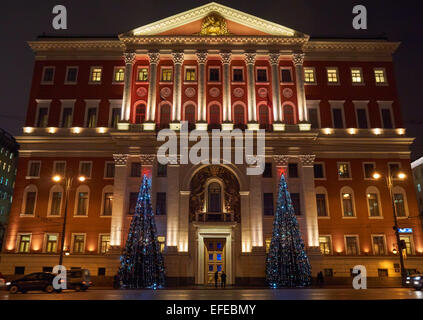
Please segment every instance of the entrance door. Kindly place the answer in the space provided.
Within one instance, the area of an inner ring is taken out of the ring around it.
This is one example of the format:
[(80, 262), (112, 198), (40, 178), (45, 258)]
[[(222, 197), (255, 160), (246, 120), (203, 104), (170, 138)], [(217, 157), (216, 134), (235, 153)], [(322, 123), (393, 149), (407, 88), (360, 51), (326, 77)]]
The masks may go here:
[(212, 239), (214, 238), (204, 238), (205, 250), (205, 269), (206, 267), (205, 274), (205, 284), (210, 285), (214, 285), (215, 282), (214, 277), (216, 271), (220, 272), (219, 273), (219, 279), (218, 281), (220, 285), (220, 275), (223, 270), (226, 274), (225, 263), (225, 243), (226, 239), (222, 238)]

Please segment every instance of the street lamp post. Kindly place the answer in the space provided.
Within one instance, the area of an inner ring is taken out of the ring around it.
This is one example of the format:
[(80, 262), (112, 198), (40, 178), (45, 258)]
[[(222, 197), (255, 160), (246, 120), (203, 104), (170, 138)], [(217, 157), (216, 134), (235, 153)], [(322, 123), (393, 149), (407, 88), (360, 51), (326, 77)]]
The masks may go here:
[[(397, 213), (393, 191), (393, 175), (389, 175), (386, 177), (386, 181), (388, 188), (390, 194), (392, 207), (394, 220), (394, 228), (397, 245), (399, 256), (400, 263), (401, 281), (402, 285), (405, 285), (406, 273), (405, 264), (404, 266), (403, 250), (400, 239), (398, 222), (397, 217)], [(401, 172), (397, 173), (397, 179), (404, 180), (407, 176)], [(381, 174), (374, 172), (372, 177), (377, 180), (381, 178)]]
[[(68, 206), (69, 192), (73, 182), (73, 177), (71, 177), (65, 178), (59, 175), (55, 175), (52, 179), (53, 181), (58, 183), (64, 180), (65, 196), (64, 217), (64, 219), (62, 227), (61, 240), (60, 248), (59, 261), (59, 265), (62, 265), (63, 261), (64, 246), (65, 240), (65, 236), (67, 220), (67, 214)], [(79, 176), (77, 181), (83, 182), (87, 179), (83, 176)]]

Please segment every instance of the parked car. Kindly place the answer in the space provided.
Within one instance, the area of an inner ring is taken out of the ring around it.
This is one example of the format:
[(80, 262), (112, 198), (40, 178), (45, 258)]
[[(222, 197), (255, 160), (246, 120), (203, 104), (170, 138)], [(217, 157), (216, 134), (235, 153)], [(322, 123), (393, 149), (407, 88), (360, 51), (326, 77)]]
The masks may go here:
[(72, 269), (67, 271), (67, 289), (73, 289), (77, 291), (86, 291), (92, 284), (90, 277), (90, 273), (88, 269)]
[(6, 283), (6, 288), (10, 293), (14, 294), (20, 292), (25, 293), (28, 291), (36, 291), (40, 290), (44, 291), (48, 293), (52, 293), (56, 291), (53, 286), (53, 280), (55, 276), (54, 274), (45, 272), (35, 273), (29, 274), (21, 278)]
[(410, 287), (412, 287), (419, 291), (423, 289), (423, 275), (419, 274), (413, 274), (415, 275), (411, 275), (407, 276), (406, 281), (406, 285)]

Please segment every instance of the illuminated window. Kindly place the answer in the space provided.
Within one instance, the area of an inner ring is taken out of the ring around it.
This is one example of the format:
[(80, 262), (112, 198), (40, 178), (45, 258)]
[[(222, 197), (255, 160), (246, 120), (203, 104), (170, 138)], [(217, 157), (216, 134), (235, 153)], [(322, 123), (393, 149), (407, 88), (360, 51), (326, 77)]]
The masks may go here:
[(86, 127), (90, 128), (94, 128), (96, 127), (97, 115), (97, 108), (88, 108), (87, 111)]
[(323, 255), (328, 255), (332, 253), (331, 250), (331, 240), (330, 236), (319, 236), (319, 244), (320, 250)]
[(378, 194), (376, 193), (368, 193), (367, 196), (368, 203), (369, 209), (369, 213), (370, 217), (379, 217), (380, 215), (379, 205), (378, 200)]
[(363, 80), (362, 73), (361, 69), (357, 68), (352, 68), (351, 71), (352, 82), (355, 83), (363, 83)]
[(185, 71), (185, 81), (189, 82), (196, 81), (196, 69), (194, 68), (187, 68)]
[(18, 247), (18, 252), (21, 253), (28, 253), (30, 248), (31, 234), (21, 234), (20, 236), (19, 234)]
[(344, 217), (352, 217), (354, 216), (352, 200), (352, 194), (348, 193), (343, 193), (342, 196), (343, 209)]
[(304, 68), (304, 79), (305, 83), (316, 83), (315, 71), (314, 68), (306, 68), (308, 67)]
[(403, 193), (394, 193), (394, 201), (396, 212), (397, 217), (405, 217), (406, 215), (406, 213), (404, 201), (404, 197)]
[(103, 216), (111, 216), (112, 214), (113, 195), (113, 193), (109, 192), (108, 192), (106, 193), (104, 193), (103, 206)]
[(270, 249), (271, 239), (266, 239), (265, 242), (266, 249), (266, 253), (269, 253)]
[(99, 246), (100, 253), (105, 254), (109, 250), (110, 246), (110, 235), (108, 234), (106, 235), (100, 235), (100, 239)]
[(76, 215), (81, 216), (86, 216), (88, 213), (88, 192), (79, 192), (78, 195), (77, 211)]
[(73, 237), (73, 243), (72, 252), (75, 253), (84, 253), (85, 249), (85, 234), (74, 234)]
[(351, 178), (349, 163), (338, 163), (338, 175), (339, 179), (347, 179)]
[(115, 68), (114, 81), (115, 82), (122, 82), (124, 81), (125, 69), (126, 68), (121, 67), (119, 68)]
[(58, 236), (55, 234), (47, 234), (46, 237), (46, 252), (49, 253), (53, 253), (57, 252), (57, 246)]
[(42, 108), (39, 108), (38, 112), (37, 127), (47, 127), (48, 123), (48, 114), (49, 108), (45, 107), (40, 107)]
[(62, 192), (53, 192), (51, 196), (51, 201), (50, 215), (53, 216), (59, 216), (60, 214), (61, 205), (62, 197)]
[(411, 255), (412, 253), (412, 243), (411, 236), (407, 235), (400, 235), (400, 241), (402, 242), (403, 246), (403, 251), (404, 249), (407, 255)]
[(165, 248), (165, 237), (163, 236), (158, 236), (157, 238), (160, 248), (160, 252), (164, 252)]
[(376, 84), (386, 84), (387, 82), (386, 74), (385, 73), (385, 69), (374, 69), (374, 73), (375, 79)]
[(102, 74), (102, 68), (98, 67), (94, 67), (91, 69), (90, 82), (97, 83), (101, 82)]
[(386, 254), (385, 243), (385, 237), (382, 235), (374, 235), (372, 236), (373, 248), (373, 253), (376, 255), (384, 255)]
[(148, 68), (139, 68), (138, 70), (137, 77), (137, 81), (148, 81)]
[(328, 83), (338, 83), (338, 69), (336, 68), (327, 68), (327, 75)]
[(346, 254), (349, 255), (358, 255), (359, 251), (358, 246), (358, 237), (356, 236), (345, 236), (346, 248)]
[(163, 68), (161, 71), (161, 81), (164, 82), (171, 82), (172, 80), (172, 69), (170, 68)]

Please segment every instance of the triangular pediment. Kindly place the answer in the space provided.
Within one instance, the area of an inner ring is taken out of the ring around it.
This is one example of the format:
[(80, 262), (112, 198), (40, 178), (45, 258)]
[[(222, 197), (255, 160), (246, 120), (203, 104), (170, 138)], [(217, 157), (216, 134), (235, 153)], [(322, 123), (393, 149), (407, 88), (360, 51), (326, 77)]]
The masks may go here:
[(214, 2), (207, 4), (175, 15), (147, 25), (132, 30), (127, 35), (138, 36), (167, 35), (176, 36), (199, 35), (239, 35), (256, 36), (261, 35), (291, 37), (306, 37), (307, 35), (286, 27), (254, 16)]

